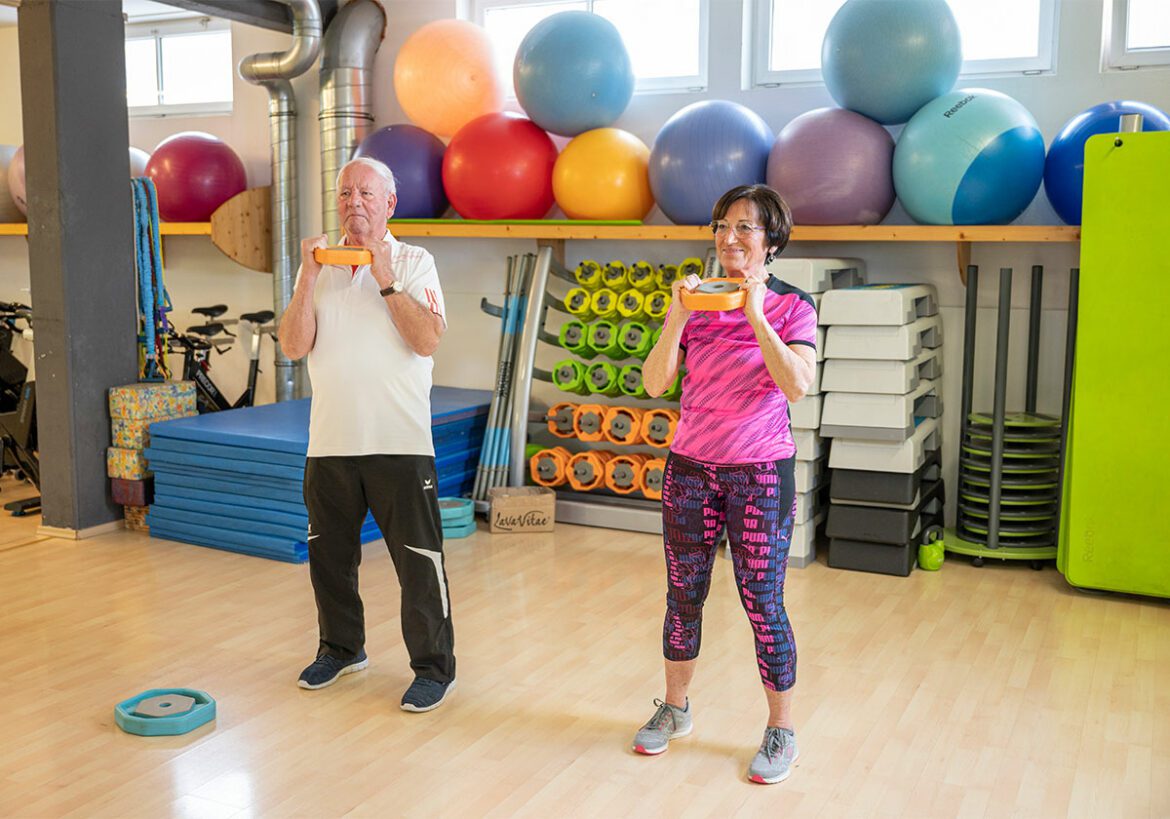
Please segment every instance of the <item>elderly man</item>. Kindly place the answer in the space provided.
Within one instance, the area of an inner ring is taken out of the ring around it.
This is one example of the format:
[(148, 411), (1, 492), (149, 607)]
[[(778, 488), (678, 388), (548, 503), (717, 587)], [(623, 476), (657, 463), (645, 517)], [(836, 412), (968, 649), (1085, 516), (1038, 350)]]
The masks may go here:
[(415, 678), (400, 702), (405, 711), (428, 711), (440, 706), (455, 685), (452, 620), (442, 550), (441, 518), (437, 500), (437, 479), (431, 430), (430, 395), (434, 352), (446, 327), (443, 298), (433, 258), (427, 251), (397, 241), (386, 228), (397, 201), (394, 176), (384, 164), (366, 157), (347, 162), (338, 176), (337, 203), (344, 244), (368, 248), (373, 262), (357, 266), (320, 265), (313, 252), (328, 244), (324, 235), (302, 240), (302, 261), (292, 300), (280, 323), (279, 337), (283, 352), (293, 360), (307, 355), (313, 394), (303, 496), (309, 513), (308, 547), (311, 579), (317, 604), (320, 636), (317, 658), (300, 674), (299, 685), (310, 690), (326, 687), (343, 675), (367, 668), (363, 607), (358, 591), (358, 569), (361, 558), (360, 531), (368, 508), (381, 530), (400, 582), (402, 630)]

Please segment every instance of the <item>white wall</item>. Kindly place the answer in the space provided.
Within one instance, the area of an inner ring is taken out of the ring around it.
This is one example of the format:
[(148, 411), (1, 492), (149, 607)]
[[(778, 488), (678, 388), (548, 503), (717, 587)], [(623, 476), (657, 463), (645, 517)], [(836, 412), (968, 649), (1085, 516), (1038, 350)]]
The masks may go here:
[[(1069, 118), (1092, 104), (1113, 99), (1137, 99), (1170, 110), (1170, 86), (1166, 70), (1106, 73), (1099, 72), (1102, 0), (1062, 0), (1057, 73), (1050, 76), (960, 80), (960, 85), (991, 87), (1016, 97), (1033, 113), (1049, 142)], [(482, 295), (498, 301), (502, 292), (506, 255), (534, 250), (530, 241), (437, 239), (422, 241), (438, 259), (452, 327), (435, 358), (437, 383), (490, 388), (494, 378), (499, 324), (477, 308)], [(706, 94), (639, 94), (616, 124), (651, 144), (659, 127), (676, 109), (704, 98), (729, 98), (755, 109), (777, 133), (790, 120), (809, 109), (834, 104), (823, 86), (745, 91), (740, 89), (743, 0), (711, 0), (710, 88)], [(864, 257), (875, 281), (925, 281), (938, 286), (946, 328), (946, 396), (949, 408), (957, 407), (963, 294), (956, 273), (955, 249), (951, 244), (883, 243), (794, 244), (788, 253)], [(272, 305), (270, 275), (242, 269), (218, 252), (205, 237), (174, 237), (166, 240), (166, 279), (175, 306), (174, 323), (185, 327), (193, 305), (226, 302), (236, 313)], [(1017, 270), (1016, 304), (1021, 315), (1027, 304), (1027, 273), (1033, 263), (1048, 268), (1040, 409), (1057, 411), (1067, 270), (1078, 263), (1076, 245), (975, 245), (972, 260), (988, 272), (1007, 265)], [(250, 187), (269, 183), (266, 92), (236, 79), (234, 112), (231, 116), (130, 120), (131, 143), (148, 150), (168, 135), (183, 130), (202, 130), (218, 135), (235, 148), (247, 165)], [(456, 0), (382, 0), (391, 19), (374, 70), (374, 109), (377, 127), (405, 121), (393, 95), (392, 73), (395, 54), (409, 35), (427, 21), (455, 14)], [(317, 232), (320, 224), (317, 121), (317, 76), (315, 68), (294, 82), (300, 111), (301, 233)], [(566, 256), (571, 266), (583, 258), (670, 261), (704, 252), (699, 243), (568, 242)], [(19, 86), (15, 29), (0, 29), (0, 103), (8, 116), (0, 119), (0, 142), (20, 143)], [(0, 237), (0, 299), (19, 297), (28, 280), (25, 240)], [(237, 60), (252, 52), (284, 49), (288, 36), (234, 24), (233, 47)], [(246, 372), (242, 354), (235, 350), (214, 363), (216, 378), (230, 395), (239, 392)], [(1058, 223), (1041, 191), (1019, 222), (1036, 224)], [(976, 405), (989, 406), (990, 354), (983, 356)], [(1017, 358), (1011, 400), (1022, 403), (1023, 358)], [(958, 413), (947, 413), (947, 448), (952, 454), (957, 440)], [(273, 398), (271, 366), (262, 378), (260, 401)], [(558, 357), (555, 350), (541, 349), (538, 366), (549, 367)], [(987, 307), (995, 304), (995, 287), (985, 286), (979, 302)], [(1012, 347), (1022, 353), (1024, 325), (1020, 320)], [(909, 223), (905, 213), (896, 205), (888, 222)], [(651, 221), (665, 221), (656, 209)], [(983, 340), (994, 338), (989, 324)]]

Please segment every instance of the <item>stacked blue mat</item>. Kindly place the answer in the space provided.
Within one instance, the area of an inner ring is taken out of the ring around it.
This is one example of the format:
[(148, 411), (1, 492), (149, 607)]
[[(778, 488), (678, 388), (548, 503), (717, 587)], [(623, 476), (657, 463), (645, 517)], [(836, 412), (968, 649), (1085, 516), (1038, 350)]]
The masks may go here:
[[(310, 398), (160, 422), (152, 425), (146, 455), (155, 477), (155, 499), (147, 517), (151, 536), (289, 562), (307, 561), (307, 512), (303, 502), (302, 485), (307, 448)], [(460, 496), (472, 489), (492, 394), (487, 391), (435, 386), (432, 392), (432, 425), (440, 496)], [(362, 528), (363, 543), (382, 536), (369, 515)]]

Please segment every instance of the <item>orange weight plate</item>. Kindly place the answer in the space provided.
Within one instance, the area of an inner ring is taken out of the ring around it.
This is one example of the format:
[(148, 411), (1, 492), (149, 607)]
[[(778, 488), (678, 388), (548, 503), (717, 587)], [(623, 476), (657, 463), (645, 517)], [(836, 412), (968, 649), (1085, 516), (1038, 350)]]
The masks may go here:
[(642, 464), (650, 458), (643, 454), (625, 454), (616, 456), (605, 464), (605, 487), (621, 495), (631, 494), (640, 489), (638, 479)]
[(621, 445), (628, 445), (640, 443), (641, 439), (641, 422), (644, 411), (637, 408), (615, 406), (607, 409), (604, 417), (602, 429), (605, 439), (613, 443)]
[(584, 452), (573, 455), (569, 462), (567, 472), (570, 486), (576, 491), (588, 491), (604, 486), (606, 464), (614, 457), (614, 453), (602, 450)]
[(689, 310), (722, 311), (743, 308), (747, 293), (739, 288), (744, 279), (738, 278), (713, 278), (704, 280), (692, 292), (681, 288), (680, 295), (683, 306)]
[(572, 456), (563, 446), (538, 451), (530, 459), (530, 473), (534, 481), (541, 486), (552, 487), (563, 485), (567, 481), (568, 465)]
[(372, 256), (368, 248), (353, 246), (332, 246), (314, 249), (314, 258), (319, 264), (338, 265), (356, 265), (371, 264)]
[(577, 438), (583, 441), (590, 442), (600, 441), (603, 436), (604, 422), (606, 407), (598, 404), (580, 404), (574, 409), (573, 418), (573, 427)]

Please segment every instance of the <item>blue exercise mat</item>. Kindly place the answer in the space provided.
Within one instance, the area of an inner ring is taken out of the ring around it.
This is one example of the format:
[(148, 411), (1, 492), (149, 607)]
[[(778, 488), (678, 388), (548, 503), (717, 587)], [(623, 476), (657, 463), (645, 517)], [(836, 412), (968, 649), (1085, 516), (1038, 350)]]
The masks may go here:
[[(308, 399), (155, 423), (151, 428), (151, 445), (146, 454), (155, 477), (156, 501), (147, 517), (152, 536), (290, 562), (307, 560), (306, 532), (308, 516), (303, 503), (303, 481), (310, 403)], [(491, 392), (436, 386), (432, 393), (432, 433), (435, 446), (439, 495), (458, 496), (472, 489), (482, 444)], [(369, 514), (360, 532), (363, 543), (382, 537)]]
[[(304, 455), (307, 451), (310, 398), (248, 408), (244, 408), (161, 422), (151, 425), (150, 432), (152, 439), (156, 436), (293, 453)], [(436, 386), (431, 393), (432, 426), (487, 414), (492, 393), (488, 391)]]

